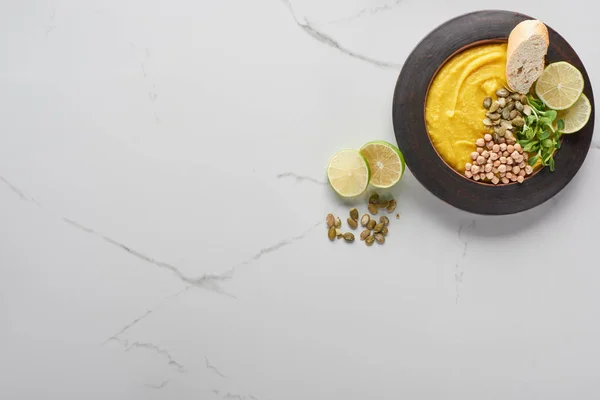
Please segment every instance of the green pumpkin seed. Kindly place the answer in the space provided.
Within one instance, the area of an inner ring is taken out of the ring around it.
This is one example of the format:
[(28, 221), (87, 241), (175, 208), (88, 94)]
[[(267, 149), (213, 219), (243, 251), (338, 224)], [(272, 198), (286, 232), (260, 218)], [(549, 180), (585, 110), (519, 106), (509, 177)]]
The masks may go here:
[(378, 206), (373, 203), (369, 203), (368, 208), (369, 212), (374, 215), (376, 215), (378, 212)]
[(335, 223), (335, 219), (333, 215), (331, 213), (327, 215), (326, 220), (327, 225), (329, 228), (333, 227)]
[(336, 235), (336, 230), (333, 226), (328, 229), (328, 237), (332, 242), (335, 239)]
[(376, 233), (378, 233), (382, 231), (384, 226), (384, 224), (383, 223), (379, 223), (377, 224), (376, 224), (373, 230)]
[(385, 236), (381, 233), (376, 233), (374, 236), (375, 240), (380, 244), (383, 244), (385, 241)]
[(496, 91), (496, 95), (499, 97), (505, 98), (509, 96), (509, 91), (503, 88)]
[(344, 240), (348, 242), (353, 242), (355, 239), (354, 235), (352, 233), (348, 232), (347, 232), (343, 234), (343, 236)]
[(370, 230), (374, 229), (374, 228), (376, 225), (377, 224), (375, 220), (370, 220), (366, 227)]
[(397, 204), (396, 200), (392, 199), (389, 204), (387, 208), (386, 208), (389, 213), (390, 211), (390, 213), (394, 211), (397, 205)]
[(347, 221), (348, 225), (353, 229), (356, 229), (358, 225), (358, 222), (355, 220), (351, 218), (348, 218)]
[(356, 208), (352, 208), (349, 213), (351, 218), (356, 221), (358, 221), (359, 215), (358, 210)]
[(363, 215), (360, 222), (363, 227), (367, 226), (370, 220), (370, 216), (368, 214), (364, 214), (366, 215)]
[(372, 246), (375, 240), (375, 238), (372, 234), (371, 236), (368, 236), (365, 240), (366, 245), (368, 246)]
[(360, 240), (365, 240), (370, 234), (371, 233), (370, 230), (366, 229), (362, 231), (360, 235)]
[(389, 221), (390, 222), (388, 217), (386, 216), (381, 216), (380, 219), (380, 223), (383, 223), (384, 227), (385, 226), (389, 225)]
[(375, 193), (369, 197), (369, 203), (376, 204), (378, 203), (379, 199), (379, 195), (376, 193)]
[(492, 103), (492, 98), (490, 97), (486, 97), (483, 102), (483, 106), (485, 109), (489, 109)]

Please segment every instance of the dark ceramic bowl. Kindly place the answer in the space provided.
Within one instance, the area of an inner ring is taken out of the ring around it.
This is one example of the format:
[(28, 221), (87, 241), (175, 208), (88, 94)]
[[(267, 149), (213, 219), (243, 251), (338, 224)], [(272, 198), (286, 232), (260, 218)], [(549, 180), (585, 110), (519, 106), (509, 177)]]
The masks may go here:
[(441, 66), (455, 54), (471, 46), (491, 42), (506, 41), (511, 31), (519, 22), (533, 18), (515, 12), (491, 10), (469, 13), (446, 22), (427, 35), (410, 54), (403, 67), (396, 85), (393, 104), (393, 122), (397, 142), (413, 175), (430, 191), (440, 199), (458, 208), (478, 214), (501, 215), (520, 212), (541, 204), (561, 191), (570, 181), (581, 167), (589, 149), (593, 133), (595, 107), (592, 89), (586, 69), (572, 47), (552, 28), (548, 27), (550, 42), (546, 62), (567, 61), (579, 69), (583, 75), (585, 82), (584, 92), (591, 102), (592, 114), (586, 126), (577, 133), (563, 136), (562, 146), (555, 155), (556, 170), (552, 173), (546, 167), (527, 178), (523, 184), (490, 185), (469, 180), (453, 169), (441, 158), (431, 143), (425, 124), (425, 101), (430, 84)]

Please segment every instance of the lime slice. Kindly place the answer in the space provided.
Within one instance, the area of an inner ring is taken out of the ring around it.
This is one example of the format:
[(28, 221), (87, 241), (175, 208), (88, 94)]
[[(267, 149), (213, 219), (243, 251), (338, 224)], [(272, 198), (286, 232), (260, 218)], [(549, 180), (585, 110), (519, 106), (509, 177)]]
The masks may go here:
[(370, 184), (378, 188), (388, 188), (396, 184), (402, 177), (405, 167), (404, 157), (398, 148), (391, 144), (383, 141), (374, 141), (366, 144), (361, 148), (360, 153), (364, 156), (368, 163), (372, 174)]
[(584, 80), (580, 71), (572, 65), (563, 61), (550, 64), (546, 67), (537, 81), (535, 88), (537, 96), (550, 108), (556, 110), (563, 110), (572, 106), (579, 98), (583, 92), (584, 84)]
[(370, 177), (370, 172), (368, 164), (362, 155), (356, 150), (345, 149), (338, 152), (332, 157), (327, 168), (327, 176), (330, 184), (334, 191), (343, 197), (353, 197), (362, 194), (366, 189), (369, 183)]
[(558, 112), (556, 120), (563, 119), (565, 125), (562, 132), (565, 134), (575, 133), (584, 127), (587, 123), (591, 114), (591, 105), (589, 100), (583, 93), (575, 104), (569, 108)]

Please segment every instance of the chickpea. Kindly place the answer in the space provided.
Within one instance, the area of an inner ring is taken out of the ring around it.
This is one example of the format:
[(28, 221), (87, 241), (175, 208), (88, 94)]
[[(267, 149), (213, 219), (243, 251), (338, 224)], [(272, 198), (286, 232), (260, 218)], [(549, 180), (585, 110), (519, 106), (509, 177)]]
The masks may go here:
[(518, 151), (517, 152), (516, 150), (512, 152), (511, 156), (513, 159), (517, 159), (520, 155)]
[(481, 179), (479, 175), (480, 174), (475, 174), (474, 173), (473, 178), (475, 181), (479, 181)]
[(470, 171), (472, 166), (472, 164), (470, 163), (466, 163), (465, 168), (465, 170)]
[(510, 153), (513, 153), (514, 151), (514, 146), (509, 144), (507, 147), (507, 151)]
[(520, 168), (518, 165), (515, 165), (512, 169), (513, 174), (517, 174), (518, 175), (521, 169)]
[(499, 178), (495, 176), (491, 179), (491, 182), (495, 185), (497, 185), (499, 182)]
[(523, 183), (524, 181), (524, 176), (521, 176), (521, 175), (517, 177), (517, 182), (519, 183)]
[(470, 154), (472, 160), (475, 161), (479, 155), (479, 153), (477, 152), (472, 152), (471, 155)]
[(503, 184), (507, 184), (509, 183), (509, 179), (505, 177), (504, 176), (501, 180)]
[(506, 164), (507, 160), (507, 158), (503, 156), (499, 158), (499, 160), (501, 163), (502, 164)]
[(522, 152), (523, 151), (522, 146), (518, 143), (514, 145), (514, 149), (519, 152)]
[(486, 150), (485, 150), (481, 153), (481, 157), (482, 156), (486, 159), (488, 159), (490, 157), (490, 153)]
[(502, 144), (505, 143), (506, 139), (505, 141), (505, 138), (502, 137), (498, 139), (498, 143)]
[(498, 171), (501, 173), (505, 173), (507, 170), (507, 169), (506, 165), (503, 164), (498, 167)]
[(472, 178), (473, 176), (472, 172), (468, 170), (466, 170), (465, 173), (464, 173), (467, 178)]
[(519, 164), (519, 167), (522, 169), (524, 169), (526, 165), (527, 165), (525, 161), (521, 161)]
[(479, 173), (480, 167), (478, 165), (474, 165), (472, 166), (470, 171), (475, 175)]
[(486, 174), (484, 172), (480, 172), (480, 178), (481, 180), (485, 179)]
[(529, 165), (526, 165), (525, 167), (525, 171), (527, 175), (530, 175), (533, 171), (533, 167)]
[(525, 176), (526, 174), (526, 173), (524, 169), (521, 169), (519, 173), (519, 176)]
[(505, 151), (501, 154), (505, 157), (508, 157), (509, 156), (509, 152), (507, 151)]
[(488, 180), (492, 180), (495, 177), (493, 173), (492, 172), (488, 172), (486, 175), (486, 177)]
[(500, 150), (500, 145), (496, 144), (494, 144), (492, 148), (492, 151), (496, 153), (498, 153)]
[(479, 147), (477, 149), (478, 154), (481, 154), (484, 150), (483, 148)]
[(495, 162), (494, 160), (493, 166), (497, 168), (497, 166), (498, 168), (501, 164), (500, 160), (496, 160)]
[(514, 162), (515, 161), (511, 158), (513, 157), (507, 157), (507, 165), (512, 165)]
[(517, 181), (518, 177), (517, 175), (511, 175), (513, 176), (509, 179), (513, 182)]
[(486, 134), (484, 135), (484, 139), (487, 143), (488, 142), (492, 141), (492, 135), (490, 134)]
[(492, 165), (490, 164), (486, 164), (488, 165), (485, 165), (484, 171), (487, 173), (491, 172), (492, 170)]
[(506, 172), (506, 175), (505, 175), (508, 179), (512, 179), (513, 175), (511, 172)]
[(500, 150), (503, 152), (507, 150), (507, 144), (503, 143), (501, 143), (500, 146)]
[(485, 163), (485, 158), (481, 155), (477, 157), (477, 163), (480, 165)]
[(476, 146), (479, 147), (483, 147), (485, 144), (485, 140), (482, 138), (480, 138), (476, 140)]
[(493, 161), (496, 161), (499, 157), (497, 153), (496, 152), (492, 152), (490, 155), (490, 159)]

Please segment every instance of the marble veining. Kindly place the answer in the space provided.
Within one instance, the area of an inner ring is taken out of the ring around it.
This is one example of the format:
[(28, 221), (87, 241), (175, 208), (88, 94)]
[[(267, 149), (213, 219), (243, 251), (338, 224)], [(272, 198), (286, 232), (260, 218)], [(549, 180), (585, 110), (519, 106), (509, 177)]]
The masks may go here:
[[(476, 0), (417, 2), (402, 0), (288, 0), (213, 2), (176, 1), (168, 4), (135, 0), (105, 1), (101, 8), (89, 0), (23, 2), (8, 0), (3, 6), (0, 21), (8, 34), (0, 38), (2, 87), (0, 128), (0, 314), (4, 323), (0, 335), (0, 383), (3, 398), (21, 400), (46, 398), (104, 400), (241, 400), (488, 399), (563, 399), (577, 392), (582, 399), (599, 397), (597, 359), (600, 328), (591, 306), (600, 300), (600, 270), (594, 267), (600, 186), (595, 172), (600, 166), (597, 138), (576, 178), (556, 197), (532, 210), (508, 217), (474, 216), (452, 208), (425, 190), (408, 171), (392, 192), (399, 204), (384, 246), (327, 240), (324, 217), (330, 211), (342, 216), (353, 205), (365, 210), (365, 200), (341, 200), (330, 191), (323, 172), (332, 153), (341, 148), (358, 148), (369, 140), (394, 140), (390, 106), (397, 74), (405, 57), (424, 34), (445, 20), (482, 7)], [(581, 55), (595, 88), (600, 71), (600, 56), (588, 39), (600, 35), (594, 12), (565, 20), (563, 5), (507, 0), (501, 7), (535, 15), (562, 33)], [(573, 0), (573, 8), (590, 7), (584, 0)]]

